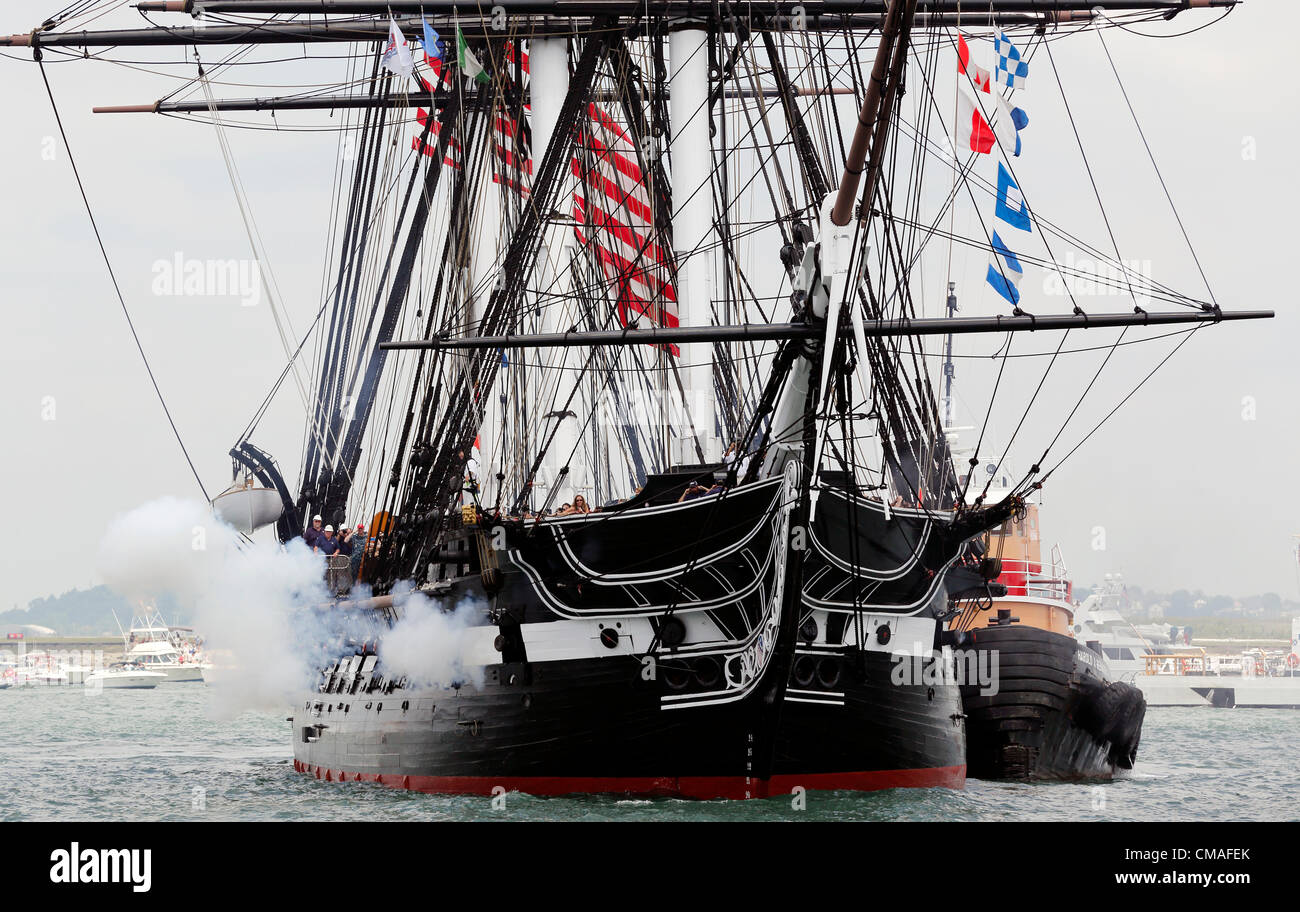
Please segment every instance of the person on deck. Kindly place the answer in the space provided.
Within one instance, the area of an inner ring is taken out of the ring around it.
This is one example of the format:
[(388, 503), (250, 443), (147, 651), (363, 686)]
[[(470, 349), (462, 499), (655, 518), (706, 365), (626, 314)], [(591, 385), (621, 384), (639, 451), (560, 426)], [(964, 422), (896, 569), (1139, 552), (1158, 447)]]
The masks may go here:
[(678, 502), (684, 502), (704, 496), (708, 493), (708, 489), (697, 483), (692, 483), (685, 489)]
[(321, 537), (317, 542), (316, 550), (328, 556), (337, 553), (352, 555), (351, 532), (347, 532), (343, 537), (335, 537), (333, 525), (326, 525)]
[[(355, 577), (359, 576), (361, 563), (366, 551), (365, 545), (366, 539), (365, 528), (364, 524), (358, 524), (351, 541), (348, 543), (351, 548), (352, 559), (351, 564), (353, 576)], [(355, 546), (358, 542), (363, 546), (360, 547)]]
[(302, 537), (309, 548), (316, 549), (319, 540), (323, 534), (321, 529), (322, 517), (318, 514), (313, 517), (312, 525), (303, 532)]
[(572, 504), (566, 503), (555, 515), (562, 516), (585, 514), (592, 512), (583, 495), (578, 494)]

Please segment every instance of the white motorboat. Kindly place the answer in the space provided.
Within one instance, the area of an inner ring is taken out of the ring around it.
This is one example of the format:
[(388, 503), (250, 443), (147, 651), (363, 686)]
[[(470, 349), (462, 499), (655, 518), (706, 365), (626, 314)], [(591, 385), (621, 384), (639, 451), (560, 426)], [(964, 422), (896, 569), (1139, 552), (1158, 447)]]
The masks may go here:
[(177, 648), (166, 642), (154, 641), (135, 644), (127, 651), (127, 658), (152, 672), (161, 673), (167, 683), (203, 681), (203, 671), (208, 665), (192, 657), (188, 657)]
[(1116, 679), (1133, 682), (1136, 676), (1146, 673), (1145, 656), (1179, 652), (1166, 632), (1154, 626), (1136, 627), (1121, 613), (1120, 607), (1127, 602), (1122, 577), (1117, 574), (1107, 574), (1102, 587), (1087, 598), (1074, 612), (1074, 634), (1081, 643), (1097, 645), (1105, 656)]
[(94, 672), (86, 676), (84, 684), (88, 690), (107, 689), (146, 689), (153, 688), (167, 679), (167, 675), (161, 672), (145, 670), (137, 663), (115, 663), (106, 669)]
[(1300, 619), (1294, 620), (1291, 652), (1254, 649), (1235, 655), (1209, 655), (1205, 649), (1172, 640), (1157, 626), (1134, 627), (1118, 610), (1124, 601), (1121, 576), (1107, 574), (1104, 585), (1075, 611), (1075, 630), (1078, 640), (1099, 645), (1117, 676), (1140, 687), (1149, 706), (1186, 706), (1282, 708), (1300, 708)]
[(127, 661), (139, 664), (146, 670), (163, 674), (166, 683), (203, 682), (205, 670), (211, 667), (197, 647), (185, 638), (189, 628), (172, 627), (165, 623), (158, 612), (154, 611), (141, 617), (133, 618), (131, 627), (124, 637)]
[(13, 668), (12, 684), (16, 686), (67, 686), (70, 682), (70, 678), (65, 668), (56, 656), (46, 653), (29, 653), (19, 657)]

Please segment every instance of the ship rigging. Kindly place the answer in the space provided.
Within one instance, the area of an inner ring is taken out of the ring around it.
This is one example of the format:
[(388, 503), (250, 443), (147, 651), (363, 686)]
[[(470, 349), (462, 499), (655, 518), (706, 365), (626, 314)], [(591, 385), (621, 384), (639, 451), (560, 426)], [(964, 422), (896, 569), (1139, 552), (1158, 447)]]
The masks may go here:
[[(1050, 314), (1011, 291), (1023, 265), (985, 220), (966, 242), (993, 253), (1010, 315), (926, 318), (920, 296), (926, 252), (959, 242), (950, 217), (961, 199), (1022, 193), (1019, 213), (1045, 247), (1038, 264), (1055, 263), (1052, 245), (1079, 240), (1029, 205), (998, 113), (981, 112), (988, 145), (953, 153), (960, 126), (936, 83), (971, 42), (1007, 44), (1025, 67), (1062, 37), (1171, 18), (1190, 8), (1232, 8), (1232, 0), (1058, 2), (1002, 0), (973, 9), (954, 0), (825, 0), (805, 4), (602, 0), (504, 0), (487, 12), (437, 0), (148, 0), (133, 5), (149, 28), (77, 32), (82, 3), (1, 44), (99, 60), (135, 47), (191, 47), (195, 74), (158, 102), (96, 109), (210, 119), (224, 151), (230, 112), (322, 114), (340, 134), (327, 271), (314, 321), (299, 342), (282, 331), (287, 362), (267, 401), (292, 377), (308, 409), (297, 486), (252, 442), (265, 402), (229, 453), (234, 464), (281, 498), (278, 537), (291, 541), (313, 516), (369, 519), (357, 581), (380, 598), (340, 605), (397, 619), (410, 589), (477, 609), (462, 641), (465, 663), (486, 669), (484, 681), (421, 681), (390, 672), (368, 644), (332, 663), (293, 713), (295, 767), (325, 778), (364, 778), (433, 791), (485, 791), (503, 782), (532, 792), (603, 791), (746, 798), (792, 787), (960, 786), (966, 774), (963, 719), (957, 687), (890, 682), (897, 656), (934, 664), (958, 604), (944, 581), (956, 564), (979, 566), (978, 536), (1023, 509), (1023, 497), (1052, 476), (1046, 464), (1074, 410), (1011, 495), (987, 505), (952, 459), (927, 361), (930, 335), (1064, 331), (1157, 326), (1210, 324), (1272, 315), (1222, 308), (1132, 273), (1114, 249), (1104, 255), (1135, 299), (1131, 312)], [(345, 46), (343, 75), (299, 93), (218, 100), (212, 91), (237, 67), (256, 65), (259, 45)], [(974, 174), (996, 144), (997, 186)], [(1138, 305), (1135, 287), (1174, 309), (1151, 312)]]

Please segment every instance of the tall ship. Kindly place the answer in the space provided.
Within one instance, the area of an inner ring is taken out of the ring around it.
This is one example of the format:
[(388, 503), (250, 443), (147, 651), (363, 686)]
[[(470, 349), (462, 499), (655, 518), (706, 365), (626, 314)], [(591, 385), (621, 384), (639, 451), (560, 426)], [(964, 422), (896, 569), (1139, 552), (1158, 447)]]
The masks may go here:
[[(818, 788), (961, 787), (967, 774), (967, 716), (957, 682), (939, 672), (966, 594), (990, 580), (983, 537), (1018, 515), (1055, 468), (1038, 464), (996, 501), (976, 492), (949, 449), (930, 373), (932, 337), (1181, 325), (1188, 329), (1271, 313), (1230, 310), (1123, 272), (1166, 306), (1118, 312), (1028, 313), (1019, 288), (1031, 239), (1072, 237), (1036, 219), (1014, 171), (1027, 118), (1014, 96), (1057, 38), (1162, 19), (1227, 0), (959, 3), (954, 0), (823, 0), (810, 4), (594, 0), (506, 0), (488, 9), (422, 0), (139, 0), (148, 27), (91, 31), (77, 7), (4, 42), (43, 58), (180, 45), (196, 60), (191, 82), (156, 102), (98, 109), (207, 119), (229, 166), (227, 135), (247, 116), (327, 118), (340, 135), (325, 289), (309, 331), (285, 340), (286, 368), (268, 398), (296, 388), (308, 411), (297, 485), (253, 439), (264, 404), (231, 450), (233, 483), (221, 496), (221, 514), (327, 553), (333, 617), (359, 630), (292, 707), (294, 769), (328, 781), (365, 780), (430, 792), (606, 793), (740, 799)], [(926, 317), (919, 264), (937, 237), (982, 249), (1001, 314)], [(285, 43), (322, 59), (312, 89), (290, 95), (219, 99), (213, 87), (285, 61)], [(952, 207), (978, 191), (982, 230), (964, 240), (945, 227)], [(442, 631), (426, 648), (417, 630)], [(231, 168), (242, 214), (250, 210)]]

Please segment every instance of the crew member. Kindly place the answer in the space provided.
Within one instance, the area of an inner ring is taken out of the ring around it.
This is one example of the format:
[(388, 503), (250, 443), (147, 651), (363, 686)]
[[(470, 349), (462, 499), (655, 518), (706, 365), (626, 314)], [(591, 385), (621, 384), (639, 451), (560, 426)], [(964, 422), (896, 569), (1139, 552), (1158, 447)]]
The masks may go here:
[(309, 548), (316, 549), (319, 541), (323, 534), (321, 529), (322, 517), (318, 514), (313, 517), (311, 526), (305, 530), (302, 536)]
[[(329, 556), (340, 552), (343, 544), (342, 540), (335, 537), (333, 525), (326, 525), (323, 530), (321, 537), (317, 539), (315, 549), (321, 553)], [(350, 545), (349, 551), (344, 553), (350, 553)]]

